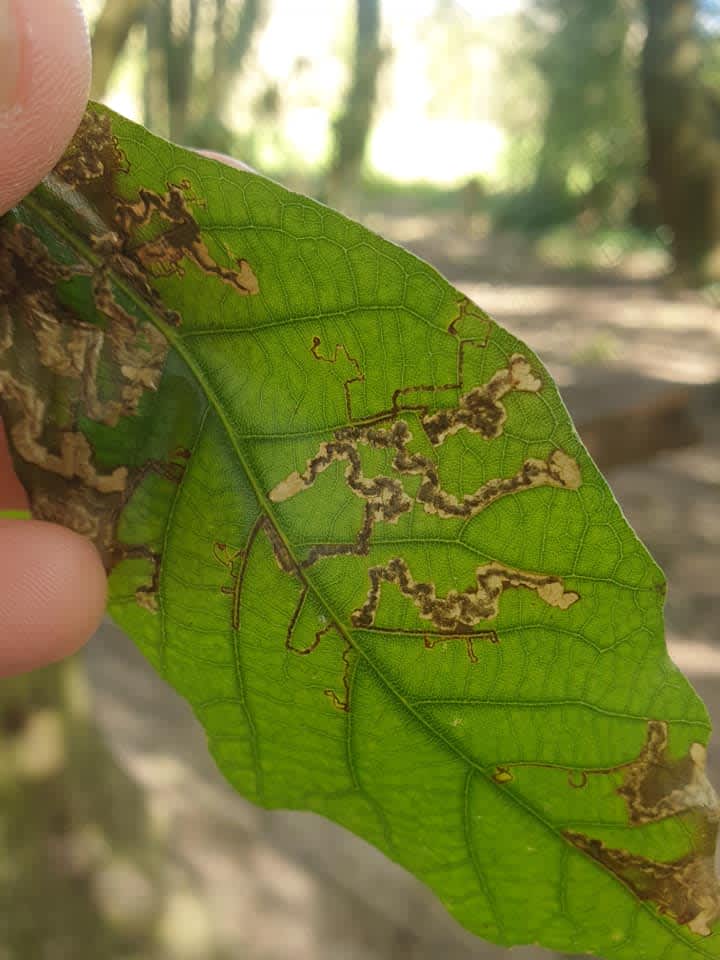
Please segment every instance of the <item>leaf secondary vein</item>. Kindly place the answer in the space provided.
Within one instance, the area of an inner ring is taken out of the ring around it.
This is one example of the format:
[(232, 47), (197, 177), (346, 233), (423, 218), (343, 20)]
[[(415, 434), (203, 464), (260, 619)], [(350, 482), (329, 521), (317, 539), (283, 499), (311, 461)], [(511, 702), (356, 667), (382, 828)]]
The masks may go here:
[[(316, 600), (325, 610), (343, 640), (359, 653), (380, 683), (431, 738), (444, 744), (448, 751), (468, 767), (468, 775), (479, 774), (497, 790), (499, 796), (510, 800), (544, 827), (556, 841), (570, 848), (573, 855), (582, 856), (549, 820), (517, 793), (505, 790), (497, 784), (484, 768), (441, 731), (436, 729), (389, 680), (363, 646), (354, 639), (323, 594), (301, 568), (285, 533), (277, 523), (268, 499), (251, 469), (231, 423), (216, 392), (205, 373), (189, 352), (178, 332), (158, 316), (151, 307), (116, 271), (109, 270), (113, 282), (129, 299), (146, 319), (160, 331), (184, 361), (206, 395), (226, 433), (257, 500), (258, 507), (273, 527), (288, 555), (296, 564), (298, 577), (312, 592)], [(32, 195), (23, 200), (26, 207), (90, 264), (97, 267), (102, 265), (102, 258), (64, 224), (61, 218), (53, 216), (48, 209)], [(671, 938), (686, 944), (690, 942), (684, 931), (656, 911), (648, 902), (638, 899), (628, 884), (601, 864), (592, 862), (626, 890), (627, 895), (667, 931)], [(691, 942), (695, 953), (714, 960), (715, 956), (695, 942)], [(43, 184), (35, 192), (37, 196), (53, 196), (47, 185)], [(472, 850), (467, 853), (472, 859)]]

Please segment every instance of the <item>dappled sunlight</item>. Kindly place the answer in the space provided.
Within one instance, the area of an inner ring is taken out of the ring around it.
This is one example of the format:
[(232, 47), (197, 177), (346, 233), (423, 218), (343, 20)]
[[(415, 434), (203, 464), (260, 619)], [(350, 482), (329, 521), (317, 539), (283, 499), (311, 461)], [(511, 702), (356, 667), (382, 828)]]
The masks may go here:
[(399, 183), (425, 181), (441, 184), (454, 185), (476, 174), (494, 174), (507, 139), (499, 127), (487, 123), (471, 124), (462, 120), (418, 116), (401, 109), (385, 113), (376, 124), (369, 148), (370, 161), (377, 174), (387, 177)]

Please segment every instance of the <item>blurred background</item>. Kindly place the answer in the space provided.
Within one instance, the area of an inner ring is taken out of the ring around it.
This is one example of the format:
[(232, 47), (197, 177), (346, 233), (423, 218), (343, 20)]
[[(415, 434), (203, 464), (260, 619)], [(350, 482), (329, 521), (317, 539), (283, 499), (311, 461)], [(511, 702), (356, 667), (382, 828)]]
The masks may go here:
[[(699, 0), (82, 0), (94, 32), (94, 97), (180, 143), (234, 154), (261, 172), (339, 208), (428, 260), (494, 317), (530, 344), (547, 364), (630, 520), (669, 576), (668, 639), (672, 654), (720, 719), (720, 589), (720, 2)], [(153, 674), (121, 632), (106, 624), (81, 660), (6, 685), (0, 696), (0, 960), (408, 960), (500, 960), (511, 955), (464, 934), (422, 885), (355, 838), (313, 815), (258, 811), (229, 790), (207, 756), (202, 733), (184, 706)], [(512, 952), (518, 960), (537, 960), (546, 954), (530, 946)], [(712, 749), (711, 764), (720, 773), (720, 751)]]

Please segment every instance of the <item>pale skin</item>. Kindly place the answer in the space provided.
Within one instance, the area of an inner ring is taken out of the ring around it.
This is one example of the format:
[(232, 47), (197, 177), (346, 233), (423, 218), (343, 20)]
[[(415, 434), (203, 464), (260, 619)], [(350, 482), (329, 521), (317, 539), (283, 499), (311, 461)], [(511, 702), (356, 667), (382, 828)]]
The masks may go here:
[[(90, 75), (90, 52), (86, 27), (77, 0), (0, 0), (0, 215), (9, 209), (36, 185), (54, 165), (78, 126), (88, 95)], [(103, 616), (106, 599), (106, 578), (98, 554), (87, 540), (59, 526), (35, 521), (0, 520), (0, 677), (27, 671), (66, 657), (77, 650), (94, 632)], [(0, 433), (0, 511), (26, 507), (25, 496), (13, 473), (4, 438)]]

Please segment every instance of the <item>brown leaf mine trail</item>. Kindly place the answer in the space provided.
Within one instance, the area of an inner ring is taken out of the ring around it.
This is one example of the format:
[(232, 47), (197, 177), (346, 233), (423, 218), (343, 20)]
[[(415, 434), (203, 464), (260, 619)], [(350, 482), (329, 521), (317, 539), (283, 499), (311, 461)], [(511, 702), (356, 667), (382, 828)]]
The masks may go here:
[[(121, 465), (107, 472), (95, 466), (94, 450), (79, 426), (82, 417), (109, 427), (138, 414), (143, 397), (157, 390), (170, 348), (164, 336), (141, 315), (135, 316), (127, 296), (121, 294), (117, 279), (165, 321), (177, 327), (182, 318), (166, 308), (151, 283), (154, 276), (183, 276), (189, 263), (245, 296), (258, 293), (257, 280), (247, 261), (238, 260), (235, 270), (218, 264), (209, 253), (191, 209), (194, 199), (187, 183), (169, 184), (164, 196), (143, 188), (134, 202), (119, 196), (115, 178), (130, 169), (106, 116), (87, 112), (77, 136), (49, 179), (50, 189), (79, 209), (89, 222), (91, 257), (67, 264), (67, 253), (55, 257), (41, 237), (22, 222), (6, 222), (0, 231), (0, 398), (18, 469), (30, 494), (34, 516), (64, 524), (96, 541), (109, 571), (124, 558), (148, 560), (152, 579), (135, 593), (138, 604), (155, 611), (160, 555), (144, 546), (121, 543), (116, 529), (123, 510), (143, 480), (152, 472), (177, 485), (187, 462), (186, 451), (175, 451), (166, 463), (151, 459), (134, 468)], [(89, 322), (70, 306), (62, 288), (85, 282), (97, 320)], [(57, 398), (51, 413), (48, 400)]]
[[(361, 425), (336, 430), (333, 441), (322, 442), (303, 472), (293, 472), (270, 491), (269, 500), (279, 504), (311, 488), (321, 474), (337, 461), (345, 462), (344, 479), (350, 491), (364, 502), (364, 522), (354, 543), (315, 546), (310, 549), (301, 566), (308, 568), (320, 560), (339, 555), (368, 555), (372, 536), (377, 523), (397, 524), (399, 518), (417, 505), (426, 513), (445, 519), (471, 519), (503, 497), (542, 486), (574, 490), (581, 485), (580, 469), (574, 459), (562, 450), (554, 450), (546, 460), (528, 459), (514, 476), (493, 479), (460, 498), (442, 488), (436, 461), (408, 449), (413, 438), (408, 423), (397, 412), (382, 415), (391, 423), (387, 426)], [(370, 586), (366, 603), (351, 614), (351, 622), (358, 627), (374, 626), (382, 582), (396, 585), (402, 594), (414, 603), (423, 619), (431, 621), (436, 630), (449, 634), (468, 633), (482, 621), (497, 618), (501, 594), (508, 589), (526, 588), (535, 591), (544, 602), (565, 610), (580, 598), (577, 593), (565, 590), (560, 578), (514, 570), (500, 564), (489, 563), (476, 568), (476, 585), (463, 592), (452, 590), (444, 597), (438, 595), (434, 584), (415, 581), (406, 560), (398, 556), (385, 565), (369, 567)], [(537, 393), (543, 385), (524, 356), (514, 354), (507, 367), (496, 372), (489, 381), (463, 394), (457, 407), (422, 413), (420, 422), (433, 448), (441, 447), (449, 437), (465, 429), (489, 442), (501, 436), (508, 415), (502, 399), (514, 391)], [(363, 447), (391, 452), (394, 475), (365, 476), (361, 456)], [(402, 477), (420, 477), (420, 486), (414, 497), (407, 493)], [(314, 338), (312, 352), (317, 357), (318, 338)], [(432, 388), (410, 388), (413, 393)], [(432, 640), (426, 637), (426, 645), (433, 646)], [(471, 661), (476, 655), (468, 648)]]

